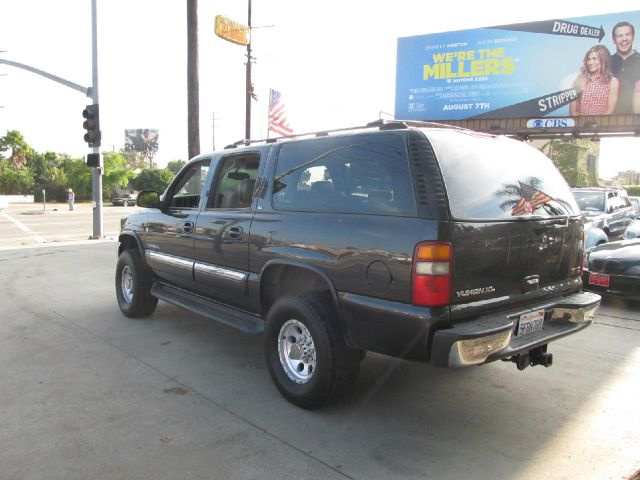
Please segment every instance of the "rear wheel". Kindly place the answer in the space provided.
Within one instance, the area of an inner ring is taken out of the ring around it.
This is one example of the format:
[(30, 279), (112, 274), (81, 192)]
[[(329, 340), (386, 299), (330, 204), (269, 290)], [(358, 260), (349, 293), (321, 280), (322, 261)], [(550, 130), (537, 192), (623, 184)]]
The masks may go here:
[(152, 275), (143, 264), (137, 252), (133, 250), (126, 250), (121, 253), (117, 263), (115, 283), (117, 300), (121, 310), (126, 316), (135, 318), (148, 316), (153, 313), (159, 300), (151, 295)]
[(276, 386), (284, 397), (292, 403), (303, 408), (312, 409), (337, 399), (344, 395), (355, 382), (359, 372), (360, 351), (348, 347), (338, 326), (332, 303), (328, 292), (311, 292), (300, 295), (287, 295), (277, 300), (269, 311), (266, 321), (265, 338), (265, 352), (267, 365), (271, 376)]

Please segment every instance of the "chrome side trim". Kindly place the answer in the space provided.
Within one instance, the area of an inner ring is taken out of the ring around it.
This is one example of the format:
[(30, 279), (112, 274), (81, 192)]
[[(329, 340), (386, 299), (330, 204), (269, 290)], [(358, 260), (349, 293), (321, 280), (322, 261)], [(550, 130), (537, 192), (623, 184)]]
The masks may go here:
[(196, 273), (200, 273), (212, 277), (217, 277), (236, 282), (244, 282), (248, 277), (248, 273), (216, 266), (200, 262), (195, 262), (194, 268)]
[(147, 250), (145, 253), (148, 262), (156, 262), (168, 265), (179, 268), (186, 269), (191, 271), (194, 264), (194, 260), (189, 260), (184, 258), (152, 251)]

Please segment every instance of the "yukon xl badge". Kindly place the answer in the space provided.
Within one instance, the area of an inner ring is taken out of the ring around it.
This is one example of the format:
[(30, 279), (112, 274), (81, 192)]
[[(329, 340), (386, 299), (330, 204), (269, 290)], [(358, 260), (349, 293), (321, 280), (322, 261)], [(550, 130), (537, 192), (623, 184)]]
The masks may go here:
[(495, 286), (488, 286), (486, 287), (482, 287), (473, 289), (458, 291), (456, 293), (458, 298), (462, 298), (472, 296), (480, 295), (495, 292)]

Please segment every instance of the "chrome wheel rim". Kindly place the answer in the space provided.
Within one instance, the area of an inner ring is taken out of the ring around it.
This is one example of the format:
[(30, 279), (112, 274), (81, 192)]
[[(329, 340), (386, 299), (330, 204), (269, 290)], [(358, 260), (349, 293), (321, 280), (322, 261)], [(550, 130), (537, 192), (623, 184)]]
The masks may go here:
[(296, 383), (301, 384), (309, 382), (315, 373), (316, 361), (316, 356), (315, 345), (311, 334), (304, 324), (297, 320), (291, 319), (284, 323), (280, 330), (278, 340), (278, 349), (281, 366), (289, 378)]
[(134, 278), (131, 271), (130, 267), (127, 265), (125, 265), (122, 270), (121, 275), (121, 290), (123, 299), (127, 303), (131, 303), (132, 298), (134, 293), (133, 288), (133, 283)]

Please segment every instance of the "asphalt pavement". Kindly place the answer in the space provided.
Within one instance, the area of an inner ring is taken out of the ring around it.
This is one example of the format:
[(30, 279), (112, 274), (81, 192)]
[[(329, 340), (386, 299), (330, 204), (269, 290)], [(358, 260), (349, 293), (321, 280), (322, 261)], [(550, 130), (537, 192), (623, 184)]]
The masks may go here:
[[(86, 241), (91, 229), (89, 210), (40, 215), (56, 225), (39, 226), (14, 209), (8, 213), (30, 229), (19, 237), (14, 223), (0, 215), (0, 238), (15, 232), (14, 246), (0, 250), (0, 426), (0, 476), (1, 480), (82, 479), (490, 479), (627, 479), (640, 469), (640, 387), (640, 313), (616, 301), (605, 301), (593, 326), (551, 345), (555, 365), (517, 371), (515, 365), (502, 362), (460, 370), (448, 370), (369, 353), (362, 364), (360, 379), (348, 397), (337, 405), (310, 413), (285, 402), (272, 384), (264, 364), (261, 338), (248, 336), (161, 302), (152, 318), (134, 320), (122, 316), (116, 304), (114, 285), (116, 241)], [(57, 222), (62, 218), (84, 223), (64, 229)], [(115, 222), (127, 210), (110, 208)]]
[[(76, 203), (72, 212), (66, 203), (22, 203), (10, 205), (0, 211), (0, 250), (20, 247), (39, 246), (51, 244), (63, 244), (68, 241), (74, 243), (90, 240), (93, 236), (93, 203)], [(92, 242), (117, 239), (121, 217), (138, 209), (138, 207), (117, 207), (105, 202), (102, 209), (103, 225), (101, 238)]]

